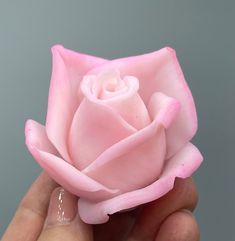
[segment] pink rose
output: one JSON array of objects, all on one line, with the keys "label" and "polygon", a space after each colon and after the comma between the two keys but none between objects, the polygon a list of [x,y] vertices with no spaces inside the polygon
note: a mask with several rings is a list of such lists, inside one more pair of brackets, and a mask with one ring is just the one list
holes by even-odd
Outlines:
[{"label": "pink rose", "polygon": [[174,50],[167,47],[155,52],[143,55],[113,60],[107,60],[74,52],[59,46],[54,46],[52,50],[53,56],[53,66],[46,123],[45,127],[31,119],[26,122],[26,143],[30,152],[45,171],[57,182],[72,193],[80,197],[78,204],[78,210],[81,217],[86,223],[96,224],[105,222],[109,219],[108,215],[158,199],[172,189],[176,177],[185,178],[190,176],[199,166],[202,161],[202,156],[198,150],[190,141],[196,132],[197,128],[197,118],[193,98],[184,78]]}]

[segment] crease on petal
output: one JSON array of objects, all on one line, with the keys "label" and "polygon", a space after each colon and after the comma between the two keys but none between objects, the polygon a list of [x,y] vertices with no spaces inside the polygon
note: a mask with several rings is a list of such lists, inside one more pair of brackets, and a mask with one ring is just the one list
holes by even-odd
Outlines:
[{"label": "crease on petal", "polygon": [[175,155],[167,161],[166,165],[159,179],[150,185],[144,188],[130,192],[122,194],[111,199],[99,202],[92,202],[88,200],[81,198],[78,203],[79,214],[82,220],[87,223],[92,224],[98,224],[103,223],[108,221],[110,215],[119,211],[135,207],[142,204],[155,200],[163,196],[173,188],[175,179],[176,177],[185,178],[191,176],[194,171],[199,167],[203,159],[201,154],[197,148],[192,144],[188,143]]},{"label": "crease on petal", "polygon": [[46,122],[46,129],[48,137],[53,144],[57,149],[61,155],[67,162],[72,163],[70,156],[67,149],[67,136],[73,116],[81,100],[81,95],[78,95],[79,91],[79,86],[80,82],[85,74],[91,69],[106,62],[106,60],[100,58],[78,53],[71,50],[65,49],[63,46],[57,45],[52,48],[52,74],[51,78],[48,102],[48,108]]},{"label": "crease on petal", "polygon": [[30,152],[42,168],[58,183],[69,191],[78,196],[84,197],[89,200],[97,201],[106,199],[118,194],[119,192],[118,190],[110,189],[105,187],[101,184],[91,179],[79,171],[74,167],[56,155],[57,151],[51,144],[47,137],[45,129],[42,125],[34,121],[30,120],[26,124],[25,132],[26,138],[26,144]]}]

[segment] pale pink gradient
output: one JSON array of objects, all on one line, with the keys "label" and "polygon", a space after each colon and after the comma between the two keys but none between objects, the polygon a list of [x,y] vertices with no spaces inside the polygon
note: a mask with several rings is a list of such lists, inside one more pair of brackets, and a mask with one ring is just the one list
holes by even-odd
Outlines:
[{"label": "pale pink gradient", "polygon": [[202,157],[198,149],[189,142],[197,131],[197,117],[193,98],[185,80],[176,56],[175,51],[170,48],[165,48],[153,53],[137,56],[113,60],[107,60],[74,52],[58,45],[52,48],[53,58],[53,67],[49,95],[46,127],[32,120],[27,121],[25,131],[28,149],[43,169],[58,183],[72,193],[80,197],[79,204],[79,214],[86,223],[100,223],[108,221],[108,215],[126,209],[157,199],[172,189],[176,177],[185,178],[191,175],[200,165]]}]

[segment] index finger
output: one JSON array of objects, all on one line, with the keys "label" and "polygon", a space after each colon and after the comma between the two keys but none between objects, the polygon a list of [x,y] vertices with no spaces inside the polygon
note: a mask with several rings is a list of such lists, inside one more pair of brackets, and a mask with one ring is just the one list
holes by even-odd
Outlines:
[{"label": "index finger", "polygon": [[42,230],[47,213],[47,210],[51,194],[57,185],[45,172],[42,172],[32,185],[22,200],[14,216],[5,233],[2,238],[2,241],[10,241],[14,240],[23,241],[31,241],[36,240]]}]

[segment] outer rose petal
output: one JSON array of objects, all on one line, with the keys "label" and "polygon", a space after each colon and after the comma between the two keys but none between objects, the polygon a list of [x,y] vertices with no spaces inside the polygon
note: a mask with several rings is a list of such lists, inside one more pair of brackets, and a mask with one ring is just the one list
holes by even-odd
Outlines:
[{"label": "outer rose petal", "polygon": [[190,176],[200,165],[203,159],[198,149],[192,144],[188,143],[173,157],[167,161],[166,165],[162,174],[158,180],[150,185],[144,188],[123,194],[115,197],[109,200],[102,201],[97,203],[89,201],[85,199],[81,198],[78,203],[78,208],[80,216],[84,222],[92,224],[97,224],[107,222],[109,218],[107,214],[112,214],[119,211],[135,207],[141,204],[147,203],[157,199],[164,195],[168,192],[173,188],[175,179],[176,177],[185,178]]},{"label": "outer rose petal", "polygon": [[55,46],[52,48],[53,60],[53,65],[51,81],[50,86],[48,106],[46,125],[46,129],[48,137],[57,149],[63,158],[68,162],[72,162],[69,155],[66,144],[67,142],[67,137],[73,116],[79,104],[80,100],[78,97],[79,84],[85,74],[91,69],[107,61],[106,60],[82,54],[80,54],[64,48],[61,46]]},{"label": "outer rose petal", "polygon": [[90,178],[79,171],[71,165],[60,158],[56,156],[56,151],[48,139],[46,133],[44,126],[32,120],[28,120],[26,124],[25,130],[26,138],[26,143],[29,150],[34,157],[43,169],[57,182],[75,195],[84,197],[84,198],[95,201],[102,200],[113,197],[118,194],[118,190],[112,190],[107,188],[95,181]]},{"label": "outer rose petal", "polygon": [[179,104],[176,100],[161,93],[155,93],[152,98],[149,111],[154,120],[151,124],[137,132],[115,144],[105,151],[93,162],[85,169],[82,171],[92,178],[110,188],[117,188],[124,192],[125,192],[144,187],[155,181],[159,177],[165,158],[166,145],[165,142],[165,128],[168,128],[171,122],[175,117],[179,110]]},{"label": "outer rose petal", "polygon": [[25,130],[26,144],[28,148],[35,147],[35,146],[41,150],[43,150],[55,155],[58,155],[58,152],[49,140],[46,133],[45,126],[42,125],[33,120],[27,120],[26,124],[25,125]]},{"label": "outer rose petal", "polygon": [[186,144],[195,135],[197,128],[197,117],[194,102],[190,91],[185,80],[174,50],[168,47],[166,47],[158,51],[151,53],[138,56],[123,58],[110,61],[92,70],[91,74],[97,73],[105,69],[114,68],[119,69],[122,76],[128,75],[132,75],[138,78],[140,86],[139,93],[146,104],[148,103],[150,98],[154,92],[161,92],[178,100],[181,105],[181,110],[176,119],[166,133],[167,141],[167,156],[170,157]]}]

